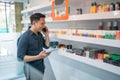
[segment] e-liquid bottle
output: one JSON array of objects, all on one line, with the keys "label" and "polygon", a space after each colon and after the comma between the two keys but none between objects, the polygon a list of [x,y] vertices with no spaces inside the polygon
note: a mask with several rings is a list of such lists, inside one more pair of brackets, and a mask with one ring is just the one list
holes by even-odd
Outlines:
[{"label": "e-liquid bottle", "polygon": [[105,8],[105,12],[109,12],[110,10],[110,5],[108,4],[106,4]]},{"label": "e-liquid bottle", "polygon": [[119,22],[115,21],[114,20],[112,30],[118,30],[118,23]]},{"label": "e-liquid bottle", "polygon": [[115,11],[115,5],[116,4],[112,3],[110,5],[110,11]]},{"label": "e-liquid bottle", "polygon": [[98,30],[103,30],[104,28],[102,20],[101,22],[99,22]]},{"label": "e-liquid bottle", "polygon": [[68,12],[70,15],[70,5],[68,8]]},{"label": "e-liquid bottle", "polygon": [[79,14],[79,9],[75,9],[77,10],[77,14]]},{"label": "e-liquid bottle", "polygon": [[75,9],[77,10],[77,14],[82,14],[82,9],[81,8],[79,9]]},{"label": "e-liquid bottle", "polygon": [[90,12],[91,13],[93,13],[93,9],[94,3],[91,3]]},{"label": "e-liquid bottle", "polygon": [[116,2],[115,6],[115,10],[120,10],[120,2]]},{"label": "e-liquid bottle", "polygon": [[82,9],[81,7],[79,10],[80,15],[81,14],[83,14]]},{"label": "e-liquid bottle", "polygon": [[97,12],[100,12],[101,6],[99,3],[97,6]]},{"label": "e-liquid bottle", "polygon": [[94,2],[93,9],[93,13],[97,13],[97,4],[98,3]]},{"label": "e-liquid bottle", "polygon": [[120,40],[120,30],[116,31],[116,39],[119,40]]},{"label": "e-liquid bottle", "polygon": [[110,20],[107,24],[107,30],[112,30],[112,22]]}]

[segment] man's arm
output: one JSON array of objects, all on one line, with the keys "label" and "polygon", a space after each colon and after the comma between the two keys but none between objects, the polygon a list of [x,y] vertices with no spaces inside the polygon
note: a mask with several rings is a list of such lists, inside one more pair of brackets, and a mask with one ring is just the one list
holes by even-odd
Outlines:
[{"label": "man's arm", "polygon": [[17,44],[17,56],[18,60],[19,60],[23,61],[24,59],[25,54],[26,55],[28,47],[28,42],[26,36],[21,36],[18,41]]},{"label": "man's arm", "polygon": [[46,34],[45,37],[45,43],[48,48],[50,43],[49,34]]},{"label": "man's arm", "polygon": [[18,60],[27,62],[36,60],[44,58],[48,56],[50,54],[45,54],[44,50],[43,52],[42,50],[38,55],[32,56],[26,55],[28,54],[27,49],[28,51],[28,42],[26,37],[24,36],[20,38],[19,39],[17,43],[17,56]]},{"label": "man's arm", "polygon": [[41,51],[38,55],[32,56],[25,55],[24,57],[24,61],[26,61],[27,62],[36,60],[44,58],[48,56],[50,54],[46,54],[45,51]]},{"label": "man's arm", "polygon": [[45,45],[43,46],[47,46],[44,48],[49,48],[50,43],[49,32],[47,27],[45,25],[46,30],[47,31],[42,33],[45,35]]}]

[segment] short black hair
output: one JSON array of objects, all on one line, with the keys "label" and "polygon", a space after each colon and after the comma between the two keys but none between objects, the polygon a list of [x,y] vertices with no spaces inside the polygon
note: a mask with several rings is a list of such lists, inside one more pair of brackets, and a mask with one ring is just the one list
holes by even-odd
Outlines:
[{"label": "short black hair", "polygon": [[33,21],[39,21],[41,17],[42,18],[45,18],[45,15],[40,13],[35,13],[30,16],[31,25]]}]

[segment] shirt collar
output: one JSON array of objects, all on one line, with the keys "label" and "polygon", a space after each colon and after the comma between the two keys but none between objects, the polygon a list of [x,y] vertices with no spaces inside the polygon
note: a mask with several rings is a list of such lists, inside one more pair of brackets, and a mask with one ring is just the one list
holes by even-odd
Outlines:
[{"label": "shirt collar", "polygon": [[[28,30],[30,33],[30,35],[37,35],[29,29]],[[38,35],[42,33],[38,32]]]}]

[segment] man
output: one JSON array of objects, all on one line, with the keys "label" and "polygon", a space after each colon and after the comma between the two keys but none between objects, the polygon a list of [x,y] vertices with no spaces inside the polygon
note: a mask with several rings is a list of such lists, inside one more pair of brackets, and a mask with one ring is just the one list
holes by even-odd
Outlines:
[{"label": "man", "polygon": [[[22,34],[18,40],[17,45],[17,56],[19,60],[23,60],[25,62],[24,69],[25,75],[27,80],[42,80],[45,68],[44,62],[44,58],[45,58],[51,53],[47,54],[46,55],[45,51],[43,51],[43,47],[47,49],[48,47],[49,49],[49,34],[48,29],[45,25],[45,15],[44,15],[40,13],[36,13],[30,16],[31,23],[31,26],[26,32]],[[44,35],[45,36],[45,40],[44,38],[42,34],[41,35],[41,31]],[[47,29],[45,30],[47,31],[43,31],[43,28]]]}]

